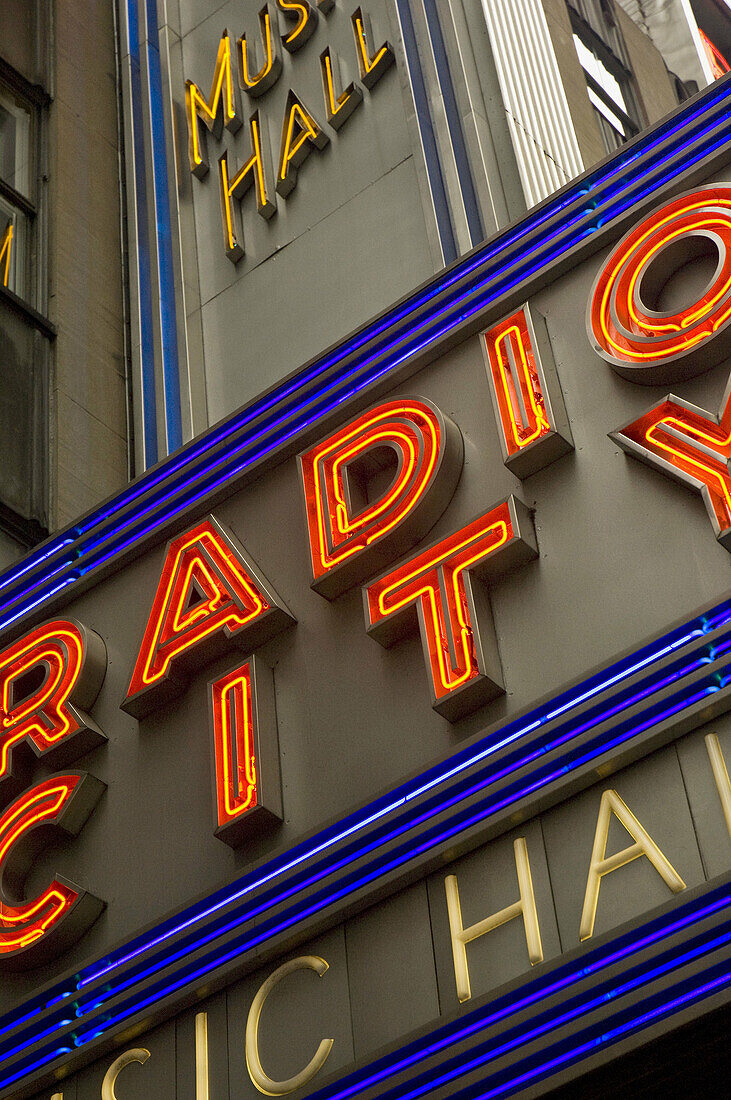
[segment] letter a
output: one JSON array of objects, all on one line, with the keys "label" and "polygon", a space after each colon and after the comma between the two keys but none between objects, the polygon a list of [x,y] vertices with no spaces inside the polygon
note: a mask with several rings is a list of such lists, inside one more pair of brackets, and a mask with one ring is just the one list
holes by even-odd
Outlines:
[{"label": "letter a", "polygon": [[162,572],[123,708],[138,719],[183,691],[187,674],[225,652],[231,638],[250,652],[295,620],[238,544],[213,517],[209,516],[194,527],[169,543]]},{"label": "letter a", "polygon": [[[580,927],[580,940],[584,941],[593,935],[601,881],[604,876],[643,856],[647,858],[672,892],[678,893],[685,889],[685,883],[617,792],[613,790],[606,790],[602,795],[597,823]],[[612,813],[636,842],[611,856],[605,856]]]}]

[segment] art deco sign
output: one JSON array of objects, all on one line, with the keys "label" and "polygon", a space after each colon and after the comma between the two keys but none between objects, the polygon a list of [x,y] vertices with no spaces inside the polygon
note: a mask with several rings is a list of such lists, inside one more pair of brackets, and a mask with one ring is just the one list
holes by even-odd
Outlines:
[{"label": "art deco sign", "polygon": [[[217,159],[224,249],[231,262],[237,263],[244,254],[244,236],[240,215],[241,199],[253,188],[257,213],[268,221],[277,211],[277,194],[285,200],[297,184],[299,167],[313,150],[323,150],[330,140],[327,127],[339,131],[363,100],[363,88],[370,92],[395,59],[392,47],[387,41],[375,47],[368,16],[359,6],[352,12],[353,52],[360,80],[343,86],[338,59],[329,46],[319,56],[323,101],[316,112],[306,105],[293,89],[288,89],[276,162],[273,166],[268,128],[266,93],[282,78],[282,48],[292,54],[306,47],[321,16],[343,17],[334,10],[334,0],[294,2],[277,0],[276,6],[267,2],[259,13],[260,44],[249,42],[243,34],[234,42],[228,31],[224,29],[217,52],[210,94],[206,97],[192,80],[187,80],[185,94],[190,172],[202,180],[210,168],[203,125],[218,139],[224,126],[234,134],[242,128],[242,112],[238,104],[237,85],[254,107],[248,119],[249,149],[241,165],[230,164],[226,150]],[[279,34],[279,12],[286,32]],[[250,59],[259,51],[261,64]]]},{"label": "art deco sign", "polygon": [[[727,549],[730,515],[728,398],[731,192],[725,94],[715,88],[678,114],[674,129],[647,135],[506,232],[158,467],[4,574],[0,663],[0,963],[5,979],[0,1034],[2,1096],[171,1097],[475,1095],[510,1095],[580,1071],[590,1058],[723,1003],[728,994],[728,873],[731,862],[731,609]],[[232,38],[223,36],[210,99],[190,85],[192,157],[204,164],[197,119],[213,124],[233,85]],[[260,13],[264,59],[239,40],[240,80],[258,100],[277,76],[270,7]],[[284,172],[291,172],[306,110],[292,99],[284,136]],[[289,38],[306,35],[314,5],[278,4],[294,13]],[[222,175],[223,211],[243,179]],[[254,152],[247,171],[256,186],[262,162]],[[378,55],[361,35],[364,65]]]}]

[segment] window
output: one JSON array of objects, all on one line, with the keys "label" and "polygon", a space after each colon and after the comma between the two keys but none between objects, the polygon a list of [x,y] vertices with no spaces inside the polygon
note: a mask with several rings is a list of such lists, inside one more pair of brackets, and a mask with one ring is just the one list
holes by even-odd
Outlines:
[{"label": "window", "polygon": [[0,284],[27,300],[31,298],[32,235],[36,216],[34,155],[34,144],[37,128],[32,105],[10,87],[0,83]]},{"label": "window", "polygon": [[611,5],[603,0],[571,0],[569,7],[575,48],[587,83],[587,93],[595,111],[606,150],[610,153],[639,132],[641,127],[632,78],[619,28],[614,20]]}]

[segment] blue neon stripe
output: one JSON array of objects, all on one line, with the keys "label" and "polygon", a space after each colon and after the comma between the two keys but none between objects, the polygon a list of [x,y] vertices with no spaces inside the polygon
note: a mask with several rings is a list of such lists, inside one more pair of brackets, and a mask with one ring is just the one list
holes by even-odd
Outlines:
[{"label": "blue neon stripe", "polygon": [[147,48],[153,179],[156,222],[159,304],[162,344],[162,362],[167,448],[168,454],[182,445],[181,409],[176,310],[173,269],[172,238],[167,157],[165,137],[157,7],[156,0],[146,0],[147,26]]},{"label": "blue neon stripe", "polygon": [[152,321],[152,283],[151,266],[147,236],[148,210],[146,181],[144,168],[145,160],[143,128],[143,102],[140,57],[140,45],[137,0],[127,0],[127,21],[130,59],[132,110],[131,115],[137,223],[137,264],[139,291],[140,341],[143,435],[145,462],[148,467],[158,461],[157,441],[153,326]]},{"label": "blue neon stripe", "polygon": [[409,0],[395,0],[403,32],[403,43],[416,111],[416,120],[419,130],[426,169],[444,261],[448,264],[455,260],[459,254],[454,236],[448,200],[430,110],[413,23]]},{"label": "blue neon stripe", "polygon": [[[505,791],[500,802],[484,803],[468,818],[462,816],[448,829],[433,829],[424,835],[424,841],[416,847],[411,842],[395,852],[388,864],[376,859],[373,870],[356,878],[352,876],[345,886],[337,891],[322,894],[306,909],[298,906],[279,917],[273,932],[269,922],[258,926],[259,933],[252,938],[240,937],[223,956],[217,950],[205,960],[199,960],[192,969],[187,967],[174,983],[165,988],[182,988],[187,982],[200,980],[201,976],[223,965],[227,959],[233,958],[263,942],[274,933],[297,923],[371,881],[378,878],[441,841],[465,831],[471,825],[484,818],[486,812],[492,812],[515,801],[515,792]],[[206,941],[214,939],[215,935],[197,936],[195,941],[173,955],[159,960],[155,965],[127,980],[117,981],[111,990],[107,985],[107,996],[115,996],[138,981],[164,967],[177,957],[183,957],[196,947],[202,946]],[[592,750],[580,758],[579,764],[604,753],[615,744],[632,736],[632,729],[613,741],[602,736]],[[559,765],[541,776],[528,787],[517,793],[525,794],[526,790],[537,789],[553,778],[570,770],[569,765]],[[105,998],[97,994],[86,1002],[75,999],[76,1014],[81,1017],[104,1004]],[[661,711],[656,711],[639,729],[683,708],[683,699],[673,701]],[[691,701],[702,698],[710,691],[718,691],[720,686],[716,684],[702,687],[691,697]],[[271,899],[247,914],[248,920],[267,910],[271,903]],[[16,1036],[11,1048],[4,1044],[7,1053],[18,1053],[26,1044],[19,1044]],[[274,899],[278,902],[297,890],[285,890]],[[222,935],[230,928],[236,926],[234,922],[217,930],[217,935]],[[377,842],[361,848],[360,854],[378,847]],[[433,814],[426,810],[420,819],[427,822]],[[402,828],[384,838],[389,840],[406,830]],[[109,981],[109,971],[103,971],[96,976]],[[132,1000],[129,1014],[133,1014],[139,1002]],[[77,1032],[77,1038],[90,1039],[90,1034]],[[306,873],[310,882],[315,878],[312,868]],[[50,1003],[58,1003],[58,995],[50,997]],[[99,1025],[94,1025],[94,1034],[99,1033]],[[456,803],[460,799],[454,798],[450,803]],[[341,860],[341,865],[347,864],[348,860]],[[82,983],[85,976],[79,975]]]},{"label": "blue neon stripe", "polygon": [[[528,981],[519,993],[506,999],[494,1001],[476,1013],[441,1027],[431,1036],[433,1043],[420,1057],[428,1057],[433,1049],[447,1048],[464,1037],[510,1016],[554,993],[580,982],[590,975],[598,975],[606,968],[670,937],[682,929],[691,929],[705,919],[721,912],[731,904],[728,887],[709,891],[706,896],[680,906],[671,913],[646,923],[642,928],[618,938],[601,948],[588,952],[573,962],[561,966],[545,977]],[[75,1040],[77,1047],[85,1044],[184,985],[190,979],[184,978],[165,987],[162,992],[156,991],[141,1000],[118,1007],[118,1011],[90,1033],[77,1033]],[[8,1075],[0,1079],[0,1087],[7,1087],[71,1050],[65,1043],[62,1047],[46,1048],[31,1062],[26,1062]],[[412,1057],[417,1044],[412,1044],[375,1065],[383,1067],[398,1059],[386,1076],[391,1076],[405,1065],[421,1059]],[[373,1081],[366,1081],[358,1088],[348,1087],[348,1083],[361,1078],[368,1071],[362,1070],[338,1083],[337,1088],[345,1087],[345,1091],[317,1093],[317,1097],[354,1095]],[[685,955],[676,957],[678,967],[702,953],[699,949],[700,941],[694,941],[693,946],[685,945]],[[706,954],[716,948],[718,937],[709,933],[706,938]],[[374,1080],[380,1080],[385,1075],[381,1071]],[[210,968],[198,971],[200,977]],[[648,978],[652,981],[653,973],[648,970]]]}]

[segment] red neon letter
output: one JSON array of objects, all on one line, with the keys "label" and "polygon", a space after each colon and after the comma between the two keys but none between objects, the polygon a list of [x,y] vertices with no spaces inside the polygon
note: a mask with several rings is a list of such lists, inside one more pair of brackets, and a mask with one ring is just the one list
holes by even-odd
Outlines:
[{"label": "red neon letter", "polygon": [[727,463],[731,457],[731,396],[728,392],[722,405],[721,416],[717,418],[680,399],[670,396],[632,423],[611,434],[611,438],[626,451],[669,476],[688,485],[701,493],[717,538],[727,549],[731,550],[731,480]]},{"label": "red neon letter", "polygon": [[519,477],[527,477],[573,449],[572,437],[556,374],[548,335],[543,317],[526,304],[484,334],[489,380],[505,465]]},{"label": "red neon letter", "polygon": [[162,572],[123,708],[135,717],[142,717],[155,707],[179,694],[189,671],[209,661],[227,648],[227,640],[232,637],[243,646],[254,649],[294,620],[240,546],[211,515],[194,527],[168,544]]},{"label": "red neon letter", "polygon": [[50,777],[24,793],[6,809],[0,818],[0,966],[13,969],[34,965],[66,949],[92,924],[103,908],[103,903],[62,877],[55,878],[47,889],[32,901],[9,901],[6,885],[10,879],[15,891],[20,891],[29,865],[35,855],[47,845],[54,831],[76,836],[92,811],[104,789],[104,785],[89,775],[75,773]]},{"label": "red neon letter", "polygon": [[377,579],[363,590],[368,633],[387,648],[419,625],[427,669],[431,678],[432,707],[452,722],[487,702],[503,691],[498,651],[486,594],[474,580],[500,575],[538,556],[532,525],[525,506],[512,497],[486,514]]},{"label": "red neon letter", "polygon": [[57,620],[34,629],[0,653],[0,782],[12,775],[15,750],[25,740],[38,756],[43,756],[53,766],[62,765],[84,754],[106,739],[103,734],[84,711],[92,705],[98,694],[106,669],[106,648],[98,635],[72,620]]},{"label": "red neon letter", "polygon": [[267,822],[280,821],[282,816],[278,750],[272,673],[254,657],[211,685],[212,718],[215,767],[217,819],[216,836],[235,848],[250,833],[252,827]]},{"label": "red neon letter", "polygon": [[[363,580],[394,557],[408,550],[432,527],[450,501],[462,468],[463,444],[458,427],[428,402],[417,398],[400,398],[380,405],[364,413],[299,457],[306,507],[314,589],[330,600]],[[356,500],[359,482],[390,469],[383,456],[395,459],[393,475],[385,488],[381,486],[375,500],[369,499],[368,489],[361,485],[361,500]]]},{"label": "red neon letter", "polygon": [[[662,384],[692,377],[714,365],[726,354],[721,342],[712,338],[731,321],[731,187],[720,185],[680,195],[627,234],[603,266],[590,297],[587,326],[594,349],[625,377],[644,384]],[[716,270],[699,298],[680,310],[660,311],[662,292],[667,282],[682,266],[700,257],[713,259]]]}]

